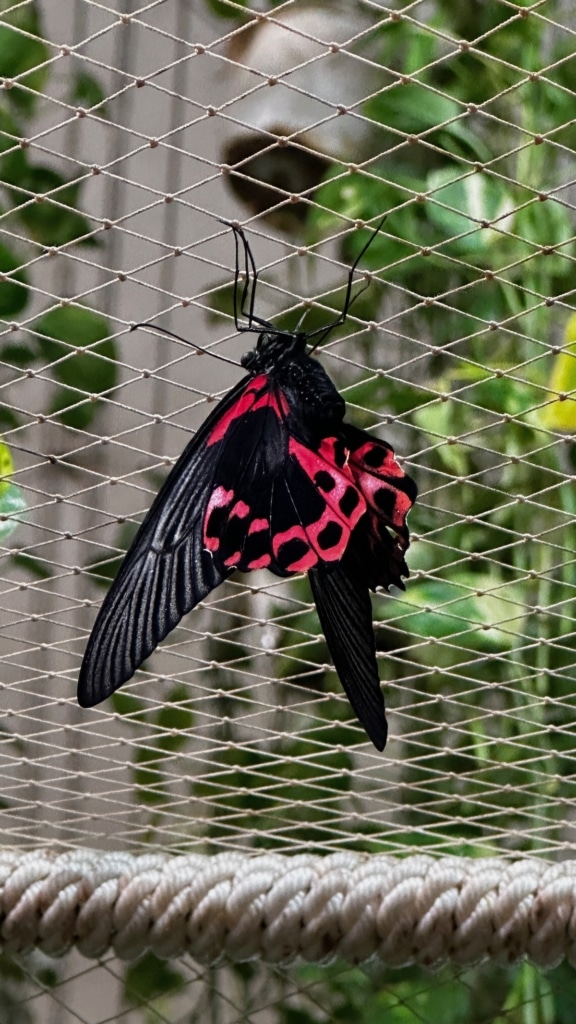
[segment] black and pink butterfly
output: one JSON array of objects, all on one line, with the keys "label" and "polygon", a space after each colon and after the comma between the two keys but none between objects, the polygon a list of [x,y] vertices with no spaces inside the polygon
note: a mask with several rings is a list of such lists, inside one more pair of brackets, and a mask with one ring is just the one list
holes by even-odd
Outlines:
[{"label": "black and pink butterfly", "polygon": [[[187,445],[150,508],[99,611],[84,656],[78,683],[78,701],[84,708],[100,703],[128,680],[179,620],[233,573],[266,568],[281,578],[307,572],[326,641],[339,677],[353,709],[377,749],[383,751],[387,737],[385,707],[379,679],[369,590],[392,585],[405,589],[401,577],[409,575],[404,556],[410,540],[406,517],[418,494],[415,483],[400,467],[389,444],[344,421],[345,401],[311,352],[346,320],[352,301],[353,272],[382,225],[378,225],[350,269],[342,312],[334,321],[311,333],[281,331],[254,313],[258,272],[243,230],[233,225],[236,248],[234,315],[237,331],[258,334],[256,347],[240,360],[248,373],[228,392]],[[240,245],[244,256],[244,284],[240,286]]]}]

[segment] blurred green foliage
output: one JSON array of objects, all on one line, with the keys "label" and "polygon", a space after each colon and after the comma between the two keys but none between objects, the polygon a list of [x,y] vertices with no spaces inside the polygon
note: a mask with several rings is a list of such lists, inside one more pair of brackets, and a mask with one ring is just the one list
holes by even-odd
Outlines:
[{"label": "blurred green foliage", "polygon": [[[51,51],[43,39],[40,9],[36,2],[15,5],[8,0],[0,0],[0,69],[11,85],[0,92],[0,213],[4,232],[0,244],[0,317],[9,322],[17,316],[28,320],[36,271],[33,265],[40,255],[77,245],[97,246],[93,223],[80,209],[83,179],[66,177],[56,164],[41,163],[27,139],[33,134],[34,119],[40,115],[46,101],[41,94],[50,87]],[[51,414],[68,426],[86,430],[97,412],[97,397],[113,387],[117,377],[116,355],[107,320],[87,307],[62,306],[48,310],[26,326],[26,334],[6,333],[0,343],[0,357],[16,379],[23,368],[44,366],[56,383]],[[103,92],[96,78],[83,71],[69,75],[65,101],[105,113]],[[15,427],[19,421],[11,410],[0,409],[0,425]]]},{"label": "blurred green foliage", "polygon": [[27,506],[21,488],[13,482],[12,477],[14,470],[14,465],[11,452],[6,444],[0,441],[0,545],[4,543],[16,529]]},{"label": "blurred green foliage", "polygon": [[[78,245],[97,246],[93,224],[80,208],[84,180],[66,177],[55,164],[41,163],[27,141],[46,101],[41,94],[50,87],[51,52],[43,38],[39,4],[35,2],[15,5],[8,0],[0,0],[0,66],[4,79],[10,79],[10,87],[0,91],[0,215],[3,233],[0,242],[0,317],[13,328],[0,339],[0,359],[10,380],[19,381],[23,370],[39,369],[51,377],[55,385],[48,414],[68,427],[78,430],[88,429],[98,409],[100,397],[114,387],[117,377],[116,351],[107,319],[92,309],[64,304],[47,309],[30,320],[33,291],[37,278],[42,294],[41,271],[33,266],[40,255]],[[104,95],[97,79],[83,71],[70,74],[65,101],[96,109],[104,116]],[[0,526],[0,539],[12,532],[25,505],[22,493],[13,482],[0,493],[0,515],[11,515]],[[45,578],[48,572],[42,562],[29,555],[15,555],[14,560],[37,578]],[[24,420],[12,407],[0,406],[0,430],[18,428]],[[28,323],[18,332],[12,320],[17,317]]]}]

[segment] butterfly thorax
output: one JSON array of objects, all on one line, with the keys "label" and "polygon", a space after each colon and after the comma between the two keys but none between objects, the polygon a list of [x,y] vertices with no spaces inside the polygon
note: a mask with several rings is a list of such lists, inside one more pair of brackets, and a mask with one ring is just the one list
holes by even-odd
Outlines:
[{"label": "butterfly thorax", "polygon": [[310,440],[329,436],[342,422],[345,412],[345,402],[319,362],[307,353],[307,335],[303,332],[289,333],[264,331],[259,335],[256,348],[242,357],[242,365],[254,375],[265,374],[269,379],[271,386],[279,389],[288,403],[290,410],[290,418],[296,434],[308,436]]},{"label": "butterfly thorax", "polygon": [[274,325],[270,324],[270,330],[261,332],[258,337],[256,348],[242,356],[241,361],[242,366],[255,374],[262,373],[270,373],[280,368],[291,361],[306,356],[307,342],[307,335],[303,332],[280,332],[273,329]]}]

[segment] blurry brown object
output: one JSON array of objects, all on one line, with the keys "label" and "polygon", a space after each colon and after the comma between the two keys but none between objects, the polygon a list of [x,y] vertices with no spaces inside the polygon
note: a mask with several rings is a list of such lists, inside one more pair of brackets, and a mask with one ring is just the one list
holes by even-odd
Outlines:
[{"label": "blurry brown object", "polygon": [[230,72],[230,94],[241,97],[225,109],[229,118],[222,159],[230,168],[229,183],[241,201],[285,230],[294,230],[307,215],[307,201],[332,161],[357,163],[372,155],[374,147],[370,124],[359,115],[361,101],[376,89],[377,66],[355,55],[366,50],[372,19],[356,4],[336,1],[322,4],[303,3],[276,15],[272,13],[234,37],[228,55],[234,63]]}]

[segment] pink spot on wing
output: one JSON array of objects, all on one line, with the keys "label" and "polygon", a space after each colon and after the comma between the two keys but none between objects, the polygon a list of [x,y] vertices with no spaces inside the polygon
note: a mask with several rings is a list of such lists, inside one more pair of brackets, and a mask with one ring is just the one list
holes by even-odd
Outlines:
[{"label": "pink spot on wing", "polygon": [[208,438],[206,444],[210,446],[223,439],[233,423],[252,409],[259,395],[263,388],[268,388],[268,379],[265,374],[260,374],[248,383],[246,387],[230,408],[221,416]]},{"label": "pink spot on wing", "polygon": [[231,503],[234,497],[234,490],[227,490],[222,486],[218,486],[212,493],[208,502],[204,518],[204,542],[206,547],[209,551],[216,552],[220,546],[220,536],[209,533],[210,518],[213,512],[218,509],[225,508]]},{"label": "pink spot on wing", "polygon": [[245,518],[249,515],[250,511],[250,507],[246,503],[242,501],[238,501],[232,508],[230,514],[231,516],[235,516],[239,518]]},{"label": "pink spot on wing", "polygon": [[225,507],[230,504],[234,497],[234,490],[227,490],[222,486],[215,488],[210,497],[205,514],[208,516],[212,509]]},{"label": "pink spot on wing", "polygon": [[265,519],[261,518],[262,519],[254,519],[250,524],[248,531],[248,535],[258,532],[269,529],[269,521]]},{"label": "pink spot on wing", "polygon": [[248,563],[247,568],[250,570],[255,570],[259,569],[266,568],[270,565],[271,561],[271,554],[264,554],[259,558],[252,561]]},{"label": "pink spot on wing", "polygon": [[205,442],[210,446],[222,440],[225,436],[233,423],[250,412],[263,408],[269,408],[280,418],[287,416],[290,410],[286,397],[281,391],[272,392],[267,374],[260,374],[249,382],[233,404],[219,419]]},{"label": "pink spot on wing", "polygon": [[241,560],[241,552],[237,551],[232,555],[225,559],[223,563],[226,567],[231,568],[235,568]]}]

